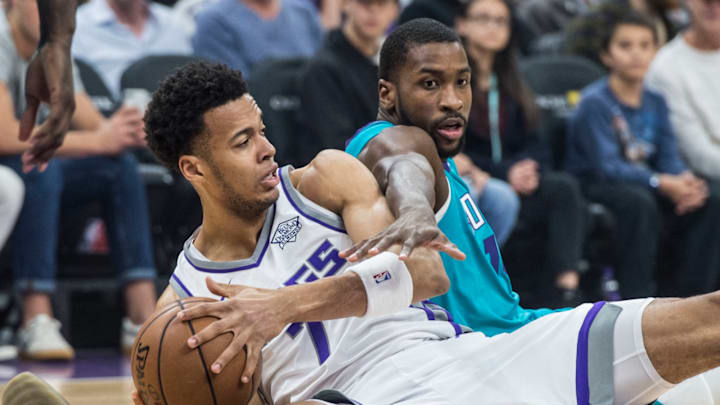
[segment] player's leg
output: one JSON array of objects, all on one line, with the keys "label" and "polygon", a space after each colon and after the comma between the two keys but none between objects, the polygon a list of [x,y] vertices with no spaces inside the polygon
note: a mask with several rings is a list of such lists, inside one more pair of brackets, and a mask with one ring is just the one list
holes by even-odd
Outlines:
[{"label": "player's leg", "polygon": [[685,299],[671,299],[657,300],[647,307],[643,315],[642,326],[644,343],[649,357],[659,374],[668,381],[676,383],[714,368],[720,366],[720,305],[720,291]]},{"label": "player's leg", "polygon": [[48,384],[33,374],[28,372],[24,372],[19,374],[9,381],[3,394],[1,403],[4,405],[69,405],[69,402]]},{"label": "player's leg", "polygon": [[683,405],[687,404],[700,405],[715,405],[720,404],[720,368],[717,368],[691,378],[684,381],[664,394],[656,401],[655,405]]}]

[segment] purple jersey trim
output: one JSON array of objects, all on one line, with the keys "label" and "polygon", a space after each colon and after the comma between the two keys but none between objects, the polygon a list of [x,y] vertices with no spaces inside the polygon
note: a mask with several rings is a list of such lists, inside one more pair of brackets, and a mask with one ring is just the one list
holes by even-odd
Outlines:
[{"label": "purple jersey trim", "polygon": [[589,405],[590,394],[589,389],[588,362],[588,341],[590,328],[595,318],[606,302],[602,301],[594,304],[586,316],[579,332],[577,346],[576,369],[576,393],[578,405]]},{"label": "purple jersey trim", "polygon": [[189,297],[193,297],[193,295],[180,279],[173,273],[172,275],[172,279],[174,279],[181,288],[187,293]]},{"label": "purple jersey trim", "polygon": [[197,270],[202,272],[219,274],[226,273],[230,273],[236,271],[241,271],[250,269],[258,267],[261,263],[267,250],[271,238],[269,236],[266,240],[262,250],[256,262],[251,264],[234,268],[226,269],[213,269],[205,268],[198,266],[193,263],[185,252],[183,252],[186,259],[191,266]]},{"label": "purple jersey trim", "polygon": [[280,178],[283,189],[288,200],[295,209],[304,217],[323,226],[340,233],[347,234],[346,230],[338,228],[326,223],[321,220],[310,215],[304,212],[295,202],[290,194],[283,178],[281,172],[283,168],[278,168],[278,177]]}]

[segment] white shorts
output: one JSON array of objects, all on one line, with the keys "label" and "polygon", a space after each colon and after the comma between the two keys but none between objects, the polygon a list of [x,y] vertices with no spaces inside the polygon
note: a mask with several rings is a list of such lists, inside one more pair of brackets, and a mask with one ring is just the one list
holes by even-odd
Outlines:
[{"label": "white shorts", "polygon": [[[516,331],[489,338],[480,333],[466,333],[457,338],[440,341],[428,341],[384,360],[345,387],[333,387],[353,403],[368,405],[400,404],[405,405],[529,404],[536,405],[640,403],[648,392],[655,398],[671,386],[662,380],[652,368],[641,377],[637,367],[646,367],[649,363],[641,338],[637,339],[642,313],[652,299],[610,303],[584,304],[572,310],[550,314],[532,322]],[[622,359],[616,359],[613,352],[615,346],[622,346]],[[631,370],[628,379],[622,376],[626,369]],[[616,324],[625,329],[616,333]],[[623,340],[619,345],[615,340],[619,338]]]}]

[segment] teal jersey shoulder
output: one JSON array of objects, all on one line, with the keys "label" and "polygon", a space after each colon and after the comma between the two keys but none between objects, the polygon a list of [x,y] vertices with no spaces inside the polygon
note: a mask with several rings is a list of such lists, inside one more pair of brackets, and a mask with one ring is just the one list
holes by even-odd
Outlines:
[{"label": "teal jersey shoulder", "polygon": [[[466,261],[457,261],[442,253],[442,257],[451,285],[450,290],[447,294],[432,299],[433,302],[445,308],[453,315],[455,322],[468,326],[489,336],[516,330],[529,322],[554,311],[546,309],[532,310],[523,309],[519,304],[519,297],[512,289],[493,231],[472,199],[465,183],[459,175],[452,159],[445,161],[445,174],[450,187],[450,203],[438,224],[440,228],[452,242],[456,244],[466,255]],[[385,121],[375,121],[358,130],[346,145],[346,151],[354,156],[358,156],[368,142],[392,124]]]}]

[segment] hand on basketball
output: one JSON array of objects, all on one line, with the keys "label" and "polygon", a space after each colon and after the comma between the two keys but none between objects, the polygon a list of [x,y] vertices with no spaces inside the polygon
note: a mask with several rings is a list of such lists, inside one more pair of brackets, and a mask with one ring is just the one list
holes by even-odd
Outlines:
[{"label": "hand on basketball", "polygon": [[[24,171],[29,171],[37,164],[42,172],[46,166],[48,162],[55,152],[62,144],[64,137],[70,126],[72,116],[75,108],[75,104],[69,41],[50,41],[41,47],[33,57],[28,67],[25,86],[26,98],[26,108],[21,117],[19,137],[21,141],[31,141],[32,147],[24,153],[22,159]],[[33,132],[39,107],[42,101],[49,104],[50,112],[45,122]]]},{"label": "hand on basketball", "polygon": [[185,321],[207,316],[212,316],[220,318],[188,339],[188,347],[195,348],[211,340],[221,334],[231,332],[234,337],[229,345],[211,367],[212,372],[219,374],[228,363],[242,350],[246,349],[246,362],[241,378],[242,383],[248,383],[255,370],[261,355],[261,351],[266,342],[277,336],[288,323],[285,318],[289,312],[287,308],[288,304],[277,290],[261,289],[238,285],[222,285],[215,282],[209,277],[205,280],[209,289],[214,294],[229,298],[223,301],[199,304],[178,313],[178,319]]},{"label": "hand on basketball", "polygon": [[373,237],[356,244],[352,247],[340,253],[340,257],[345,258],[352,263],[378,254],[395,245],[403,245],[399,256],[400,260],[406,260],[417,247],[428,247],[445,253],[457,260],[465,260],[465,254],[456,247],[438,227],[432,212],[424,213],[420,209],[402,215],[387,228]]}]

